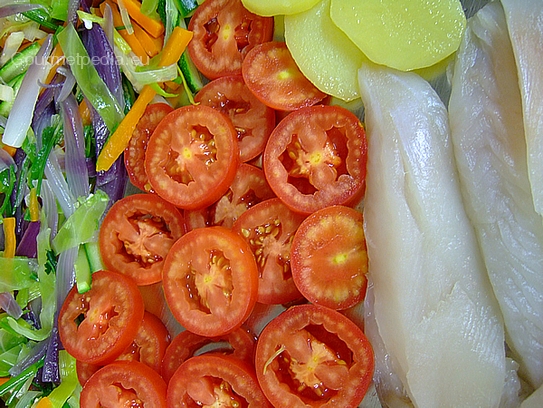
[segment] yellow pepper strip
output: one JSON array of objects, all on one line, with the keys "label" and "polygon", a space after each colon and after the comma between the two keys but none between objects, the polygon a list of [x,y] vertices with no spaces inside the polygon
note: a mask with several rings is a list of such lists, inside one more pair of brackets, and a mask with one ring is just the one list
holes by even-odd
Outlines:
[{"label": "yellow pepper strip", "polygon": [[[139,94],[133,106],[107,141],[98,158],[96,167],[98,172],[108,170],[115,161],[123,152],[128,144],[136,126],[148,105],[155,98],[156,93],[150,86],[146,85]],[[193,33],[179,26],[174,28],[160,55],[159,64],[159,68],[177,63],[189,42],[192,39]]]},{"label": "yellow pepper strip", "polygon": [[35,406],[35,408],[53,408],[53,405],[50,399],[46,396],[45,396],[41,398]]},{"label": "yellow pepper strip", "polygon": [[16,221],[15,217],[7,217],[3,219],[3,229],[5,242],[4,255],[3,253],[4,258],[12,258],[15,256],[16,246],[16,236],[15,231]]},{"label": "yellow pepper strip", "polygon": [[32,222],[39,221],[39,204],[38,202],[36,188],[32,188],[30,191],[29,202],[29,207],[30,221]]},{"label": "yellow pepper strip", "polygon": [[164,26],[162,22],[151,17],[141,12],[141,3],[137,0],[123,0],[123,3],[131,18],[135,21],[146,31],[153,37],[156,38],[160,37],[165,31]]}]

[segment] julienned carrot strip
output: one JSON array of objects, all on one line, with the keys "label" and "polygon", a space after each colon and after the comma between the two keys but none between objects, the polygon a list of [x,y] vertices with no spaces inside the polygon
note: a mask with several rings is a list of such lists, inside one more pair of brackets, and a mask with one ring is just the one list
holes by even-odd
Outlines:
[{"label": "julienned carrot strip", "polygon": [[[117,29],[117,30],[124,40],[127,42],[134,53],[142,62],[143,64],[147,64],[149,61],[149,57],[143,46],[138,39],[134,34],[129,34],[127,30],[123,28],[124,29]],[[122,17],[121,16],[117,5],[110,1],[106,0],[105,2],[101,3],[100,8],[103,15],[106,3],[110,5],[112,11],[113,23],[115,27],[123,27]]]},{"label": "julienned carrot strip", "polygon": [[4,150],[13,157],[15,154],[17,150],[17,148],[8,145],[4,145],[2,146],[3,150]]},{"label": "julienned carrot strip", "polygon": [[163,44],[163,36],[155,38],[148,34],[138,23],[133,22],[134,35],[139,41],[145,50],[148,56],[152,58],[159,53],[162,48]]},{"label": "julienned carrot strip", "polygon": [[47,84],[49,84],[53,78],[56,73],[56,69],[64,63],[64,58],[62,50],[59,44],[57,43],[53,49],[50,56],[49,60],[52,65],[52,67],[47,76],[45,82]]},{"label": "julienned carrot strip", "polygon": [[7,217],[3,219],[3,228],[5,245],[4,246],[4,251],[3,258],[12,258],[15,256],[16,246],[16,235],[15,233],[16,221],[15,217]]},{"label": "julienned carrot strip", "polygon": [[[115,131],[108,139],[97,160],[97,171],[108,170],[115,161],[123,152],[131,138],[135,128],[142,116],[147,106],[153,99],[156,93],[151,87],[146,85],[143,88],[131,109],[121,122]],[[189,42],[192,39],[193,33],[180,27],[175,27],[161,52],[158,65],[161,66],[166,66],[177,63]]]},{"label": "julienned carrot strip", "polygon": [[151,17],[141,12],[141,3],[137,0],[123,0],[124,5],[127,10],[129,15],[135,21],[145,30],[152,36],[156,38],[160,37],[164,32],[164,26],[162,22]]},{"label": "julienned carrot strip", "polygon": [[92,122],[91,113],[88,105],[86,101],[86,99],[83,99],[79,105],[78,110],[82,119],[83,125],[86,126],[91,124]]}]

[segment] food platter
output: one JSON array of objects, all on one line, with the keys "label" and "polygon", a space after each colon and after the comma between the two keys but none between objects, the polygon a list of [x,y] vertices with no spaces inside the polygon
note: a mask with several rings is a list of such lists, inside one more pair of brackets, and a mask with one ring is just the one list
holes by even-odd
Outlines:
[{"label": "food platter", "polygon": [[[523,21],[541,17],[543,7],[528,0],[451,0],[443,3],[367,1],[365,13],[361,2],[329,0],[260,3],[249,0],[53,0],[45,5],[23,1],[0,6],[0,127],[3,131],[0,170],[1,240],[0,289],[0,397],[8,407],[88,406],[117,390],[129,401],[133,392],[169,408],[183,400],[205,406],[230,400],[241,406],[356,406],[360,408],[458,406],[487,406],[511,408],[539,406],[537,390],[543,381],[541,280],[538,274],[543,253],[543,195],[537,185],[543,179],[538,128],[543,119],[531,93],[541,91],[536,44],[542,33],[524,29]],[[141,338],[150,337],[151,326],[159,326],[156,361],[143,362]],[[168,346],[183,333],[199,337],[200,344],[185,357]],[[244,359],[234,338],[241,330],[249,339]]]}]

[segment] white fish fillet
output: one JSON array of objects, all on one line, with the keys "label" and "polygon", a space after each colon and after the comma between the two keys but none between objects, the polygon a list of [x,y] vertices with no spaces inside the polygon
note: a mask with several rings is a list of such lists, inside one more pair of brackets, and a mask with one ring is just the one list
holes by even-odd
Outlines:
[{"label": "white fish fillet", "polygon": [[524,122],[528,161],[528,169],[534,205],[537,213],[543,216],[543,0],[501,0],[505,13],[509,32],[517,65],[524,117]]},{"label": "white fish fillet", "polygon": [[528,174],[529,162],[523,124],[523,112],[516,67],[503,9],[499,3],[490,3],[469,21],[464,40],[458,55],[454,71],[449,109],[452,138],[467,212],[475,228],[492,285],[501,308],[506,329],[506,339],[520,365],[520,373],[535,389],[543,384],[543,223],[533,204],[532,190]]},{"label": "white fish fillet", "polygon": [[[394,373],[398,376],[414,406],[427,408],[438,407],[498,407],[503,392],[506,372],[503,325],[481,258],[473,230],[468,220],[462,203],[449,135],[448,118],[445,107],[429,84],[415,73],[403,73],[372,65],[364,65],[358,73],[362,99],[366,108],[366,123],[368,138],[368,153],[367,188],[364,211],[369,260],[369,272],[374,298],[372,308],[379,335]],[[387,382],[386,377],[376,380]]]}]

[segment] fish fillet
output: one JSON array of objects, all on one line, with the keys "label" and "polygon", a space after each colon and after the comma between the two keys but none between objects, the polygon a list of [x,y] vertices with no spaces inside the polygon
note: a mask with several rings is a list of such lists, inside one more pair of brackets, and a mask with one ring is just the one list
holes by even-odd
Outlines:
[{"label": "fish fillet", "polygon": [[[485,271],[473,230],[464,210],[454,163],[446,108],[430,85],[418,75],[367,64],[358,71],[361,96],[365,106],[368,141],[367,189],[364,208],[369,261],[369,273],[374,301],[371,307],[379,338],[372,340],[382,342],[390,366],[401,382],[412,404],[417,407],[498,407],[504,387],[506,367],[503,323]],[[377,383],[386,382],[386,378],[376,378]]]},{"label": "fish fillet", "polygon": [[535,208],[538,214],[543,215],[543,87],[543,2],[539,0],[501,0],[505,13],[509,32],[516,61],[522,100],[523,117],[527,150],[529,179]]},{"label": "fish fillet", "polygon": [[449,107],[451,134],[467,212],[475,228],[489,276],[504,318],[507,342],[520,366],[520,373],[535,389],[543,384],[543,223],[534,205],[533,188],[529,176],[530,158],[527,154],[528,132],[523,125],[523,97],[518,78],[515,59],[502,6],[496,1],[481,9],[470,21],[455,65]]}]

